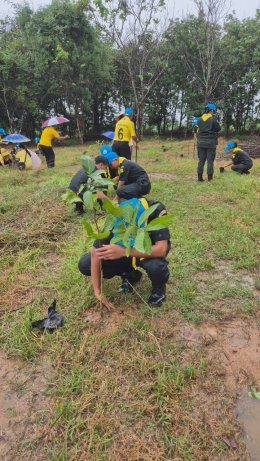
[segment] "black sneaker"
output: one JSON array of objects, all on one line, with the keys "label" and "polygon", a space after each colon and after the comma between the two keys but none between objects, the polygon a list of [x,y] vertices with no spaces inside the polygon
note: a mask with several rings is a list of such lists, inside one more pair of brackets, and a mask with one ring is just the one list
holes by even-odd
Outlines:
[{"label": "black sneaker", "polygon": [[134,271],[130,273],[125,276],[122,276],[122,283],[120,287],[118,288],[117,292],[120,293],[131,293],[133,290],[132,286],[139,282],[142,276],[142,272],[141,272],[138,270],[134,270]]},{"label": "black sneaker", "polygon": [[148,300],[148,303],[153,307],[159,307],[166,299],[166,286],[164,285],[160,285],[162,286],[154,286],[152,289],[152,291],[150,296]]},{"label": "black sneaker", "polygon": [[204,181],[203,177],[199,175],[198,178],[198,182],[203,182]]},{"label": "black sneaker", "polygon": [[208,181],[212,181],[213,179],[213,174],[209,174],[208,177]]},{"label": "black sneaker", "polygon": [[77,214],[81,215],[84,214],[84,206],[82,202],[76,202],[75,205],[74,210]]}]

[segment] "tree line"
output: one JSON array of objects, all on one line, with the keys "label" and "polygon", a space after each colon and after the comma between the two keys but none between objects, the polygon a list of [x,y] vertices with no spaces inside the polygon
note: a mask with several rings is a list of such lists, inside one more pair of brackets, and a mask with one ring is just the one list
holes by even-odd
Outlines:
[{"label": "tree line", "polygon": [[234,13],[227,15],[225,11],[225,0],[194,0],[197,12],[182,18],[166,19],[164,0],[53,0],[50,5],[33,12],[29,5],[17,5],[13,16],[0,21],[0,124],[10,132],[19,131],[31,136],[37,134],[43,120],[52,114],[61,114],[69,118],[71,134],[77,136],[81,142],[100,133],[103,129],[112,128],[119,109],[126,105],[132,105],[135,109],[138,133],[151,132],[161,135],[187,134],[191,129],[193,116],[201,113],[206,102],[210,100],[217,105],[226,137],[233,131],[237,133],[259,133],[260,121],[259,93],[260,87],[260,10],[256,11],[255,17],[238,20]]}]

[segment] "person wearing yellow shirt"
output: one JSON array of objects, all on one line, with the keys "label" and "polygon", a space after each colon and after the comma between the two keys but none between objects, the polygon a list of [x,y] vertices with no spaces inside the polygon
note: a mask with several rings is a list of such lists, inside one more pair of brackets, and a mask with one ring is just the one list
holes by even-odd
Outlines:
[{"label": "person wearing yellow shirt", "polygon": [[32,163],[31,156],[28,150],[26,149],[24,145],[20,145],[20,147],[17,151],[15,155],[16,160],[18,169],[21,170],[28,170],[32,169]]},{"label": "person wearing yellow shirt", "polygon": [[60,141],[61,141],[65,140],[69,138],[69,135],[61,136],[54,126],[49,126],[44,129],[41,135],[40,141],[39,144],[40,149],[45,157],[48,168],[53,168],[55,165],[55,155],[54,151],[52,147],[52,142],[56,139]]},{"label": "person wearing yellow shirt", "polygon": [[12,163],[12,157],[10,151],[2,147],[0,147],[0,166],[3,166],[8,164],[11,165]]},{"label": "person wearing yellow shirt", "polygon": [[131,160],[131,150],[128,142],[136,141],[135,142],[137,146],[137,139],[134,124],[132,120],[133,114],[133,109],[129,107],[125,109],[123,116],[120,116],[116,124],[114,138],[112,146],[113,152],[117,153],[119,156],[124,157],[129,160]]}]

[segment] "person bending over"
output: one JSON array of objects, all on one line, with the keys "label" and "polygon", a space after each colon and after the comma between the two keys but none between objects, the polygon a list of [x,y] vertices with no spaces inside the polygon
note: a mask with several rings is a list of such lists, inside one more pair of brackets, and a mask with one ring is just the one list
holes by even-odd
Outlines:
[{"label": "person bending over", "polygon": [[[136,268],[141,268],[145,270],[152,284],[152,289],[148,301],[149,304],[154,307],[159,307],[166,298],[166,284],[169,278],[168,262],[166,257],[170,249],[170,234],[168,228],[164,228],[157,231],[150,231],[149,233],[152,243],[152,250],[150,255],[139,252],[135,248],[131,248],[129,257],[127,257],[125,248],[119,244],[109,243],[116,231],[114,227],[108,239],[95,240],[91,253],[84,254],[80,259],[78,266],[81,273],[86,276],[91,276],[95,297],[105,305],[109,309],[113,307],[109,300],[103,296],[101,290],[102,282],[101,278],[110,279],[116,276],[120,276],[122,280],[121,286],[119,287],[118,292],[132,292],[132,286],[139,282],[143,273]],[[158,206],[148,219],[149,222],[158,217],[167,214],[164,204],[158,201],[134,198],[122,203],[121,206],[130,202],[133,208],[145,204],[145,208],[148,208],[157,202]]]},{"label": "person bending over", "polygon": [[232,162],[231,164],[225,166],[229,166],[232,165],[231,168],[234,171],[241,174],[250,174],[249,170],[253,167],[253,162],[248,153],[237,147],[237,143],[232,141],[229,142],[227,142],[224,152],[232,154]]},{"label": "person bending over", "polygon": [[[68,187],[71,190],[76,194],[82,199],[84,194],[86,190],[85,186],[88,180],[89,176],[82,167],[72,178]],[[111,177],[110,172],[108,166],[108,162],[104,156],[99,155],[95,157],[95,167],[93,171],[98,170],[105,170],[104,177],[109,178]],[[75,202],[75,211],[79,214],[84,213],[84,206],[83,202]],[[81,187],[81,191],[79,191]]]},{"label": "person bending over", "polygon": [[61,141],[68,139],[69,139],[69,135],[61,136],[54,126],[49,126],[44,129],[41,135],[41,137],[39,143],[39,148],[41,152],[45,156],[48,169],[49,168],[53,168],[55,165],[55,155],[54,151],[52,147],[52,143],[54,139]]},{"label": "person bending over", "polygon": [[[115,170],[118,181],[118,186],[116,191],[117,199],[121,200],[123,199],[125,200],[133,198],[139,198],[149,193],[151,189],[151,184],[148,175],[144,169],[139,165],[131,161],[118,156],[115,152],[109,151],[105,156],[109,164],[109,167]],[[100,199],[104,198],[101,191],[99,195]]]}]

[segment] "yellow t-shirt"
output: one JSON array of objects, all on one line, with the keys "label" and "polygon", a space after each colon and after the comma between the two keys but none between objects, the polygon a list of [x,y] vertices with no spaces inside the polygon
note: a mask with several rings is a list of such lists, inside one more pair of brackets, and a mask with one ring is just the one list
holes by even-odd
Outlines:
[{"label": "yellow t-shirt", "polygon": [[40,141],[39,144],[47,147],[51,147],[52,145],[52,141],[59,136],[59,134],[55,128],[51,126],[44,129],[41,135]]},{"label": "yellow t-shirt", "polygon": [[25,169],[27,170],[32,168],[32,161],[30,156],[29,153],[26,153],[26,150],[22,149],[23,150],[19,150],[16,154],[16,159],[18,162],[25,163]]},{"label": "yellow t-shirt", "polygon": [[7,149],[1,148],[0,149],[0,164],[3,165],[9,160],[12,160],[12,157],[10,151],[5,150]]},{"label": "yellow t-shirt", "polygon": [[130,119],[128,116],[125,116],[116,123],[114,139],[114,141],[124,141],[129,142],[131,138],[136,136],[134,124]]}]

